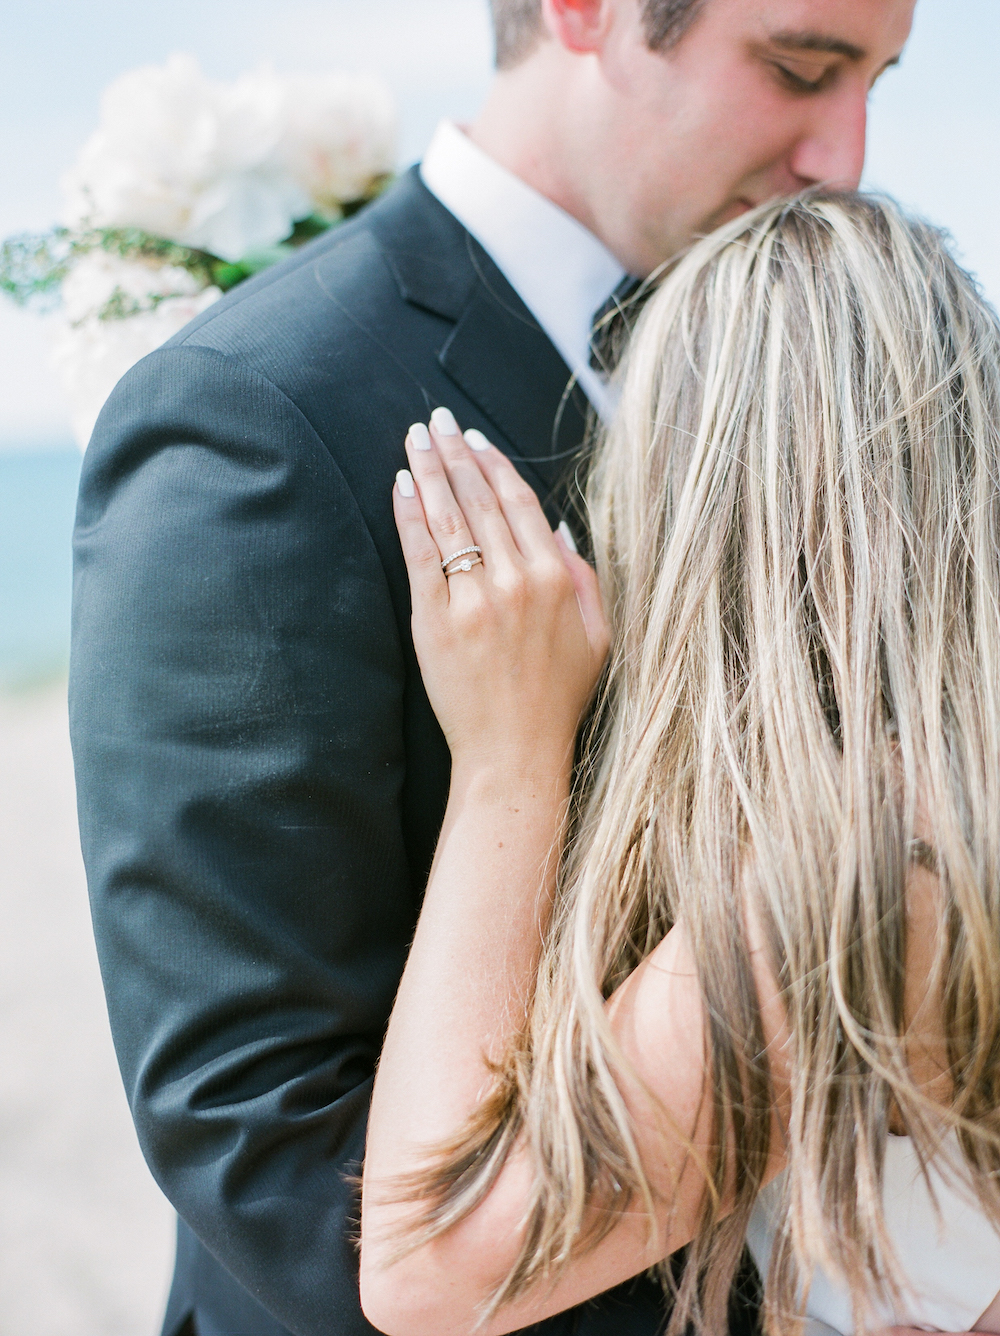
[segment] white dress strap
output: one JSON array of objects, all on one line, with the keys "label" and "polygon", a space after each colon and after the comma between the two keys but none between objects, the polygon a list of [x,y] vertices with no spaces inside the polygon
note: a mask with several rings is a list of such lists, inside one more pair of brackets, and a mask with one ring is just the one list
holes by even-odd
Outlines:
[{"label": "white dress strap", "polygon": [[[888,1231],[896,1250],[907,1286],[898,1306],[881,1308],[877,1318],[887,1326],[908,1326],[956,1332],[969,1330],[1000,1293],[1000,1238],[979,1205],[955,1135],[951,1134],[929,1176],[938,1207],[937,1211],[910,1138],[890,1137],[886,1150],[884,1206]],[[807,1305],[807,1336],[829,1336],[819,1327],[852,1336],[854,1330],[850,1302],[845,1290],[817,1272]],[[783,1175],[761,1194],[748,1231],[748,1243],[762,1273],[766,1275],[783,1195]]]}]

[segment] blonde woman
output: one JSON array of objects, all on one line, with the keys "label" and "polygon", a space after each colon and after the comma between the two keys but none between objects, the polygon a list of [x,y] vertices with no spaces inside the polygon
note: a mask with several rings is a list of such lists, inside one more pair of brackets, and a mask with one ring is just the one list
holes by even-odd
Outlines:
[{"label": "blonde woman", "polygon": [[[587,494],[600,579],[550,531],[532,493],[484,439],[412,430],[394,504],[412,587],[414,636],[427,689],[451,748],[454,769],[447,816],[376,1082],[364,1176],[361,1299],[371,1322],[393,1336],[493,1336],[531,1325],[691,1248],[673,1288],[672,1330],[724,1331],[726,1297],[747,1236],[766,1279],[765,1319],[771,1333],[796,1331],[801,1316],[843,1332],[896,1324],[1000,1331],[1000,657],[1000,330],[939,236],[881,201],[819,195],[757,211],[700,243],[672,272],[643,314],[627,361],[618,421],[598,450]],[[597,689],[596,707],[573,782],[578,727]]]}]

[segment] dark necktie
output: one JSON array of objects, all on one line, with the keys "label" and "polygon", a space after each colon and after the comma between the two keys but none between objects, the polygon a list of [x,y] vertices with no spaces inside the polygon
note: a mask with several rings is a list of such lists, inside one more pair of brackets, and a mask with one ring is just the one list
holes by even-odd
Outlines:
[{"label": "dark necktie", "polygon": [[611,374],[617,365],[642,306],[645,297],[651,289],[640,279],[627,275],[598,310],[592,320],[590,366],[596,371],[606,376]]}]

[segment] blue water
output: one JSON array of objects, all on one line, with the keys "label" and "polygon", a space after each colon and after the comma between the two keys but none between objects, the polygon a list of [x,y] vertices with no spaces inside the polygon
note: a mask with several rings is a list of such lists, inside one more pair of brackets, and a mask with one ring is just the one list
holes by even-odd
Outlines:
[{"label": "blue water", "polygon": [[0,688],[23,687],[58,677],[68,665],[71,588],[71,538],[81,456],[73,445],[58,445],[48,449],[0,450]]}]

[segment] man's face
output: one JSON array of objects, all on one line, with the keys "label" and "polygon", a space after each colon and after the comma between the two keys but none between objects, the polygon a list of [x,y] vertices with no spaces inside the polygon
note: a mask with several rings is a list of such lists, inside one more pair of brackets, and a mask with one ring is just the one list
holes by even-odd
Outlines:
[{"label": "man's face", "polygon": [[709,0],[691,28],[673,50],[653,53],[645,44],[638,0],[621,0],[602,48],[586,76],[598,82],[587,104],[596,108],[586,169],[587,205],[594,227],[632,272],[648,273],[697,236],[766,201],[820,183],[851,189],[858,187],[864,165],[868,95],[878,77],[898,60],[911,29],[915,0]]}]

